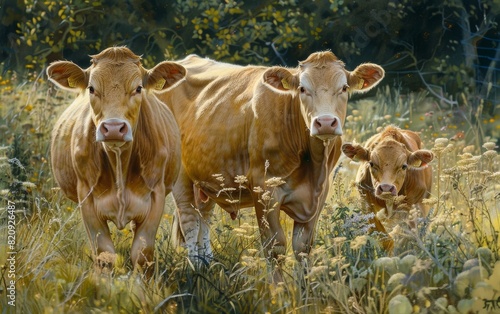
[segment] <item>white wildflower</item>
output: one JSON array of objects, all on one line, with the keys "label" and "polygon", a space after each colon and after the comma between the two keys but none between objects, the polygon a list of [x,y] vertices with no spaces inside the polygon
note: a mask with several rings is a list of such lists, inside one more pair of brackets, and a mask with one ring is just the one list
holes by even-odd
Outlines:
[{"label": "white wildflower", "polygon": [[265,181],[266,186],[273,187],[277,187],[286,183],[287,182],[283,181],[280,177],[274,177]]},{"label": "white wildflower", "polygon": [[475,151],[475,147],[474,145],[470,145],[463,148],[463,153],[470,153],[470,154],[474,152]]},{"label": "white wildflower", "polygon": [[31,182],[22,182],[22,186],[24,187],[33,189],[36,188],[36,184],[35,184]]},{"label": "white wildflower", "polygon": [[488,150],[482,154],[486,158],[491,160],[497,156],[497,152],[493,150]]},{"label": "white wildflower", "polygon": [[449,140],[446,138],[437,138],[435,141],[435,147],[438,148],[445,148],[448,144]]},{"label": "white wildflower", "polygon": [[259,194],[264,192],[264,190],[259,186],[253,188],[253,192],[258,193],[259,193]]},{"label": "white wildflower", "polygon": [[483,144],[482,147],[488,150],[488,151],[495,150],[495,148],[497,148],[496,144],[493,142],[487,142]]},{"label": "white wildflower", "polygon": [[243,184],[247,182],[248,182],[248,180],[246,176],[242,175],[237,175],[234,182],[239,184]]},{"label": "white wildflower", "polygon": [[368,241],[368,237],[366,235],[362,235],[357,237],[351,242],[351,249],[356,250],[360,249],[366,245]]},{"label": "white wildflower", "polygon": [[270,191],[266,191],[262,194],[261,198],[263,201],[267,201],[266,202],[271,200],[272,199],[271,194],[271,192]]}]

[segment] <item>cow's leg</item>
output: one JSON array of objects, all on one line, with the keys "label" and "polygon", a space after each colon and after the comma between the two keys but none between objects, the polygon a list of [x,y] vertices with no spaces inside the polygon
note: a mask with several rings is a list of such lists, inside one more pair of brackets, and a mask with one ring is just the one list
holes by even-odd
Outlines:
[{"label": "cow's leg", "polygon": [[296,259],[300,261],[309,254],[313,244],[315,232],[315,230],[319,215],[319,212],[309,221],[305,223],[294,222],[293,232],[292,245]]},{"label": "cow's leg", "polygon": [[261,240],[265,256],[268,258],[271,264],[274,282],[279,282],[283,281],[281,266],[283,259],[283,257],[286,253],[286,239],[285,234],[279,221],[279,217],[280,211],[279,207],[270,209],[265,208],[262,204],[256,202],[255,210],[261,236]]},{"label": "cow's leg", "polygon": [[381,241],[381,243],[384,249],[391,255],[393,254],[394,244],[394,240],[390,237],[385,228],[379,219],[375,215],[371,220],[370,218],[370,223],[375,225],[374,229],[379,232],[383,234],[383,238]]},{"label": "cow's leg", "polygon": [[165,196],[171,191],[165,191],[165,187],[162,185],[158,185],[153,191],[151,195],[151,207],[146,217],[140,222],[135,222],[135,233],[131,249],[131,259],[134,266],[139,265],[149,278],[153,273],[154,267],[154,247],[157,230],[163,214],[165,202]]},{"label": "cow's leg", "polygon": [[86,228],[93,254],[95,258],[95,261],[99,267],[112,269],[116,257],[115,250],[107,223],[98,217],[92,196],[88,196],[84,201],[81,205],[81,209],[82,219]]},{"label": "cow's leg", "polygon": [[207,198],[201,197],[201,202],[195,198],[200,198],[196,194],[199,189],[195,189],[192,182],[182,167],[180,173],[174,186],[173,193],[177,208],[175,215],[173,230],[176,230],[173,235],[173,240],[176,245],[182,245],[187,249],[190,260],[194,262],[198,263],[201,259],[208,262],[213,258],[210,242],[209,231],[209,218],[214,206],[214,202]]},{"label": "cow's leg", "polygon": [[211,217],[213,213],[213,209],[216,203],[210,199],[196,206],[197,207],[201,216],[200,219],[200,226],[199,230],[197,243],[198,249],[198,257],[202,259],[208,263],[213,259],[213,253],[210,241],[210,225]]}]

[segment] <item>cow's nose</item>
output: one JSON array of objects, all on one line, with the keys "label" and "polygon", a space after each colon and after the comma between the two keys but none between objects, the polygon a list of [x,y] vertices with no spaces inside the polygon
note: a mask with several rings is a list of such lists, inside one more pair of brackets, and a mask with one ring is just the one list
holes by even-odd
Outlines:
[{"label": "cow's nose", "polygon": [[377,192],[378,195],[388,192],[395,196],[397,195],[397,191],[395,186],[392,184],[379,184],[376,192]]},{"label": "cow's nose", "polygon": [[103,121],[100,126],[99,132],[102,136],[102,141],[128,141],[127,136],[129,133],[129,129],[128,124],[122,121],[110,120],[112,121]]},{"label": "cow's nose", "polygon": [[330,115],[322,115],[314,118],[312,124],[311,135],[321,136],[325,136],[342,135],[342,129],[340,126],[340,122],[338,118],[334,116]]}]

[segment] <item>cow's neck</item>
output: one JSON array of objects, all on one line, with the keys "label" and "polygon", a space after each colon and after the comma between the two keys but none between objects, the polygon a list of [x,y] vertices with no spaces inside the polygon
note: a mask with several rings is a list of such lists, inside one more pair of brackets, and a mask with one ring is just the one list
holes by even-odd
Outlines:
[{"label": "cow's neck", "polygon": [[332,156],[331,152],[336,141],[336,138],[328,141],[324,141],[309,135],[310,131],[303,118],[300,108],[300,101],[297,96],[294,100],[288,118],[294,122],[290,124],[291,128],[285,133],[294,134],[299,140],[297,146],[299,146],[292,149],[297,153],[301,151],[308,156],[308,160],[303,162],[308,162],[312,167],[310,174],[312,183],[317,186],[316,193],[320,194],[324,189],[324,185],[328,183],[328,174],[330,173],[330,169]]},{"label": "cow's neck", "polygon": [[317,197],[321,200],[325,199],[328,192],[328,188],[329,182],[328,177],[332,169],[334,155],[333,157],[332,151],[337,141],[337,138],[325,141],[310,137],[310,151],[311,161],[313,165],[313,169],[312,170],[315,183],[318,184],[318,188],[315,191],[315,197]]},{"label": "cow's neck", "polygon": [[126,205],[125,184],[126,184],[129,167],[129,163],[131,154],[130,143],[126,143],[124,148],[121,147],[117,148],[106,147],[105,151],[108,157],[114,177],[115,181],[115,185],[117,192],[117,198],[119,206],[118,211],[118,221],[123,221],[125,213]]},{"label": "cow's neck", "polygon": [[116,148],[110,147],[104,147],[104,150],[107,156],[113,172],[115,179],[117,179],[119,175],[126,181],[129,167],[129,162],[131,155],[131,151],[130,147],[127,142],[124,146],[126,145],[128,147],[120,147]]}]

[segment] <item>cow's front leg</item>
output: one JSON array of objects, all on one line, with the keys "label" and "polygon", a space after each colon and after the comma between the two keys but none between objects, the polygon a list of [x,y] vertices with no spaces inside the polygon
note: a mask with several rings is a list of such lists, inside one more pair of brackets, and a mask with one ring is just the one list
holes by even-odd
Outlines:
[{"label": "cow's front leg", "polygon": [[319,214],[316,214],[310,221],[303,223],[294,221],[292,245],[296,259],[300,261],[310,253],[313,244],[315,232],[316,225],[318,220]]},{"label": "cow's front leg", "polygon": [[151,194],[151,207],[146,217],[140,222],[136,222],[135,234],[134,237],[131,250],[131,259],[135,267],[140,266],[148,278],[153,274],[154,268],[154,251],[155,239],[158,227],[162,217],[165,203],[165,197],[166,195],[165,188],[162,184],[161,186],[157,186]]},{"label": "cow's front leg", "polygon": [[266,208],[260,203],[256,203],[255,209],[259,227],[264,254],[271,264],[274,282],[279,282],[283,281],[281,266],[284,259],[283,257],[286,253],[286,237],[279,221],[279,215],[280,213],[279,206],[270,209]]},{"label": "cow's front leg", "polygon": [[374,226],[375,231],[380,232],[382,237],[381,241],[382,247],[387,251],[389,255],[392,255],[394,250],[394,241],[387,232],[384,226],[380,220],[378,219],[376,215],[374,217],[369,220],[370,224],[373,224]]},{"label": "cow's front leg", "polygon": [[93,254],[95,263],[101,268],[112,269],[116,258],[115,249],[111,237],[107,222],[98,217],[97,210],[98,210],[94,204],[93,198],[89,196],[85,200],[83,204],[81,204],[81,212],[83,221],[86,228]]},{"label": "cow's front leg", "polygon": [[207,263],[210,263],[213,259],[213,253],[210,241],[210,223],[213,212],[213,209],[216,203],[210,199],[203,203],[198,205],[199,214],[201,215],[200,220],[200,226],[199,230],[197,243],[198,249],[198,257],[203,260]]}]

